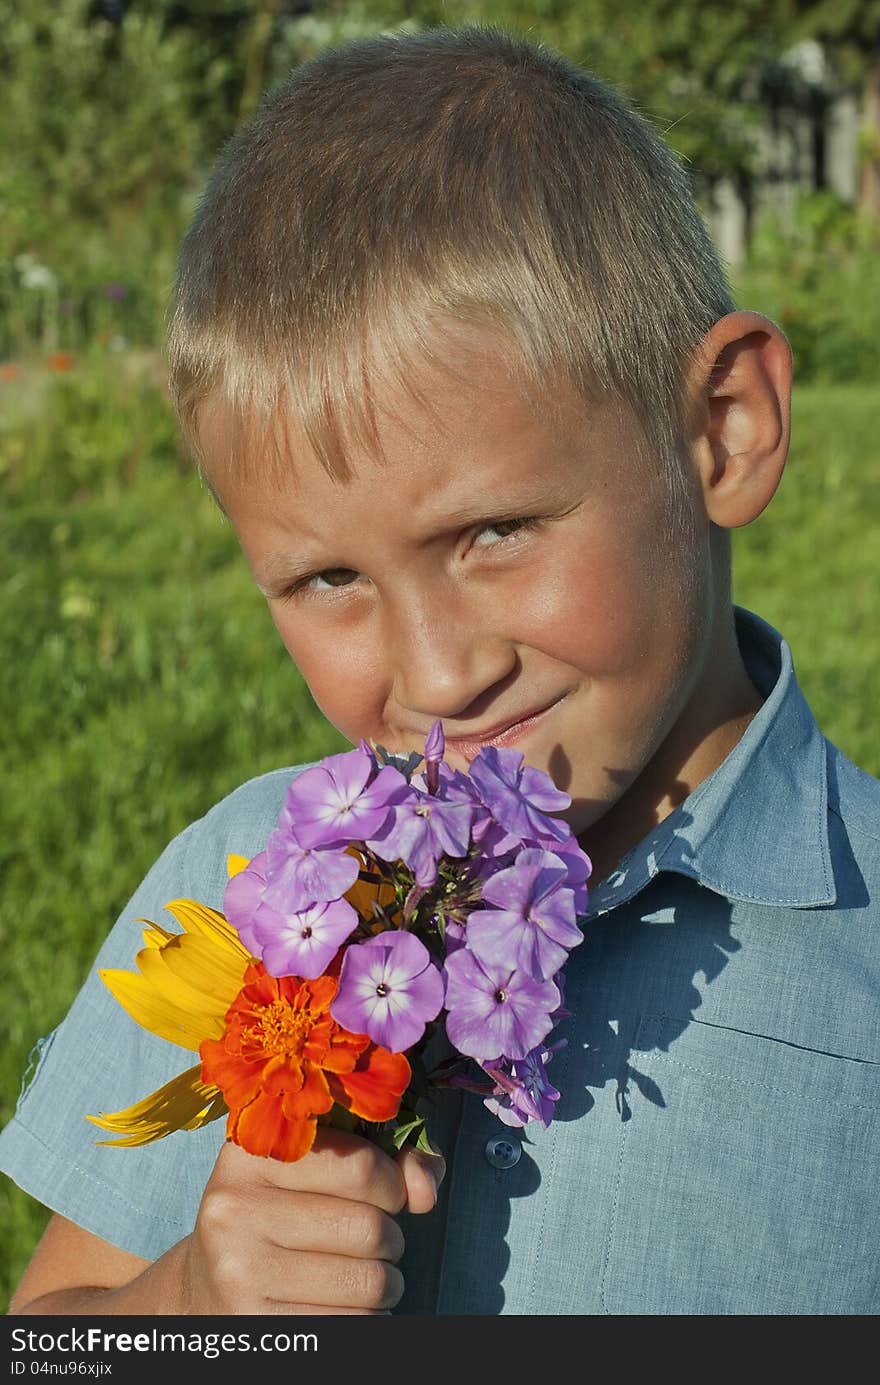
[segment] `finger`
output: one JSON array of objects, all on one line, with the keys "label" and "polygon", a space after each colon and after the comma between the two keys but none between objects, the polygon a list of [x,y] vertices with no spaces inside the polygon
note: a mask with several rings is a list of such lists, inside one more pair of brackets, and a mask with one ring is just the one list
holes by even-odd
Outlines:
[{"label": "finger", "polygon": [[426,1152],[408,1149],[401,1154],[398,1163],[404,1181],[406,1192],[406,1210],[413,1213],[424,1213],[430,1211],[436,1205],[438,1190],[445,1176],[446,1168],[445,1160],[441,1153],[430,1154]]},{"label": "finger", "polygon": [[267,1279],[263,1293],[266,1300],[301,1305],[307,1303],[331,1309],[381,1311],[390,1309],[397,1304],[403,1294],[404,1282],[400,1269],[386,1261],[357,1259],[338,1255],[303,1252],[286,1252],[267,1248]]},{"label": "finger", "polygon": [[372,1204],[393,1216],[402,1209],[406,1200],[406,1189],[399,1165],[374,1144],[359,1136],[325,1127],[318,1130],[313,1149],[301,1159],[289,1163],[251,1155],[228,1142],[219,1155],[216,1168],[219,1177],[236,1185],[260,1185],[304,1192],[322,1193]]},{"label": "finger", "polygon": [[404,1237],[399,1225],[392,1217],[373,1204],[325,1195],[273,1189],[268,1197],[264,1194],[261,1207],[255,1210],[261,1217],[267,1239],[280,1248],[340,1255],[358,1259],[373,1259],[397,1262],[404,1252]]}]

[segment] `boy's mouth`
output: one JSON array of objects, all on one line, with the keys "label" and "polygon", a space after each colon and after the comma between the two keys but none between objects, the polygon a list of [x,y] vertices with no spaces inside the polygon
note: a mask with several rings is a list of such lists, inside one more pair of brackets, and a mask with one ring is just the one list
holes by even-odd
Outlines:
[{"label": "boy's mouth", "polygon": [[471,734],[466,737],[446,736],[446,748],[457,752],[470,762],[484,746],[504,747],[514,744],[547,714],[561,703],[569,694],[565,693],[551,702],[512,721],[507,721],[488,728],[477,734]]}]

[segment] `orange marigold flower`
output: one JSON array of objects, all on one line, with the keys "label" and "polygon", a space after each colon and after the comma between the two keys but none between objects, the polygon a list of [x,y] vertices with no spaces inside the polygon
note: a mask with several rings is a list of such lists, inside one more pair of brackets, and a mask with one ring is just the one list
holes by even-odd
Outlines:
[{"label": "orange marigold flower", "polygon": [[247,968],[242,988],[227,1013],[223,1037],[204,1040],[200,1046],[203,1082],[219,1089],[228,1105],[227,1136],[250,1153],[292,1162],[306,1155],[314,1142],[318,1117],[327,1114],[336,1103],[369,1122],[380,1122],[394,1118],[412,1075],[406,1055],[390,1052],[363,1035],[350,1034],[334,1021],[328,1010],[338,985],[334,976],[325,974],[313,980],[293,976],[273,977],[256,961]]}]

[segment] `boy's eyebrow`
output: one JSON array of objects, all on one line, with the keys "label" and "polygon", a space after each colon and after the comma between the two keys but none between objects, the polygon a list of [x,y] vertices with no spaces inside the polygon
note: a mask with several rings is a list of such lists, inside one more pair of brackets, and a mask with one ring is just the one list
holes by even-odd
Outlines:
[{"label": "boy's eyebrow", "polygon": [[583,496],[573,497],[570,485],[548,486],[546,478],[542,478],[538,487],[524,489],[522,493],[496,503],[486,496],[470,499],[444,510],[442,514],[431,518],[430,531],[426,536],[440,535],[457,528],[466,528],[478,523],[493,524],[531,516],[560,516],[574,508]]},{"label": "boy's eyebrow", "polygon": [[[489,525],[527,517],[530,512],[540,511],[542,516],[561,517],[575,509],[580,502],[580,498],[573,501],[571,495],[548,500],[545,494],[543,504],[531,503],[522,498],[516,503],[491,507],[486,503],[463,504],[457,508],[445,511],[441,520],[432,523],[428,538],[479,523]],[[298,558],[282,551],[260,559],[260,573],[253,576],[256,584],[264,595],[272,595],[280,589],[288,587],[324,568],[346,566],[319,559]]]}]

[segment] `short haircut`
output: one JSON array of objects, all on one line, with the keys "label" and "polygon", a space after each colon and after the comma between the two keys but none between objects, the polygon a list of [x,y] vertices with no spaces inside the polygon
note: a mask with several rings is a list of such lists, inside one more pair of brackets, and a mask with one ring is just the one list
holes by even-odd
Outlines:
[{"label": "short haircut", "polygon": [[587,401],[613,395],[635,409],[650,447],[678,487],[684,419],[683,374],[705,332],[735,304],[681,162],[653,126],[607,83],[542,44],[486,24],[360,38],[324,51],[293,70],[222,150],[181,246],[169,320],[169,381],[184,436],[199,459],[198,414],[207,397],[220,397],[240,421],[269,420],[282,401],[294,410],[318,456],[333,474],[346,471],[341,438],[374,436],[370,387],[378,364],[405,383],[419,352],[430,359],[444,320],[493,328],[511,345],[528,378],[540,386],[564,371]]}]

